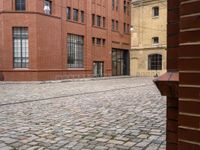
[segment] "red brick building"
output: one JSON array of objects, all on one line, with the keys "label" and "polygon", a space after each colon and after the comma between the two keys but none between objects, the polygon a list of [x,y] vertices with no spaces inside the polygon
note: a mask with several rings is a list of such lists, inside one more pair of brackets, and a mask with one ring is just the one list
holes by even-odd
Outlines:
[{"label": "red brick building", "polygon": [[51,80],[72,77],[88,76],[119,75],[129,75],[129,60],[130,38],[129,27],[130,29],[130,15],[129,0],[59,0],[0,0],[0,80]]},{"label": "red brick building", "polygon": [[167,51],[168,55],[167,66],[168,72],[156,80],[156,83],[162,94],[167,96],[167,150],[200,150],[200,0],[168,0],[168,30]]}]

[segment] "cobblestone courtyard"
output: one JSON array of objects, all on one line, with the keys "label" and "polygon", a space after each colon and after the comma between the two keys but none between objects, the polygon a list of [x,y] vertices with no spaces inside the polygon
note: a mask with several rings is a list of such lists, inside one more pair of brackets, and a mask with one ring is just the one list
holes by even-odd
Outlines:
[{"label": "cobblestone courtyard", "polygon": [[69,82],[37,83],[33,82],[29,84],[23,83],[0,83],[0,150],[41,150],[45,149],[54,150],[66,150],[70,149],[77,150],[81,149],[100,150],[122,150],[127,149],[138,150],[142,149],[154,150],[158,149],[165,150],[165,126],[166,110],[165,105],[166,101],[161,96],[153,83],[151,78],[120,78],[118,79],[98,80]]}]

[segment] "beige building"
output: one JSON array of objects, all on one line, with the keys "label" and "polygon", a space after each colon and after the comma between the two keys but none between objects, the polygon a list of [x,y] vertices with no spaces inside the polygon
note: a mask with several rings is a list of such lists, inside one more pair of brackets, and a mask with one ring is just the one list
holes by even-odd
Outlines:
[{"label": "beige building", "polygon": [[167,0],[132,0],[132,26],[131,30],[132,36],[131,47],[130,60],[131,76],[153,76],[160,75],[166,72],[166,40],[167,34],[166,30],[167,24]]}]

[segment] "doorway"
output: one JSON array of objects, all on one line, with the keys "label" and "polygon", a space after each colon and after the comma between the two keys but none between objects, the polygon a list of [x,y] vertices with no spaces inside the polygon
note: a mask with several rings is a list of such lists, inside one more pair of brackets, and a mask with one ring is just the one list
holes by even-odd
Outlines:
[{"label": "doorway", "polygon": [[94,77],[103,77],[104,75],[104,62],[100,61],[97,61],[93,62],[93,71]]},{"label": "doorway", "polygon": [[129,52],[128,50],[112,49],[112,75],[115,76],[129,75],[130,74],[129,69]]}]

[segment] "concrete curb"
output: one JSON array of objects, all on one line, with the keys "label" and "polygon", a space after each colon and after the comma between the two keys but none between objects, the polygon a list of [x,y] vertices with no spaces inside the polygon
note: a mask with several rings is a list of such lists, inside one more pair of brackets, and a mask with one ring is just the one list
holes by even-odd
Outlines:
[{"label": "concrete curb", "polygon": [[0,85],[7,84],[28,84],[26,83],[31,84],[44,84],[57,83],[72,82],[79,82],[90,81],[105,80],[117,79],[128,78],[133,78],[130,76],[113,76],[115,77],[111,76],[113,77],[106,77],[90,78],[83,78],[71,79],[57,80],[41,81],[0,81]]}]

